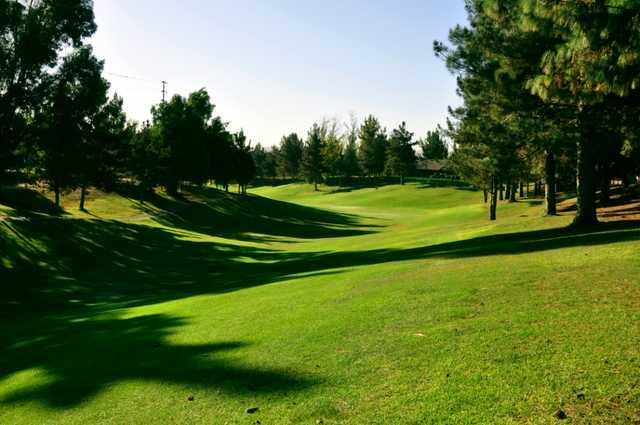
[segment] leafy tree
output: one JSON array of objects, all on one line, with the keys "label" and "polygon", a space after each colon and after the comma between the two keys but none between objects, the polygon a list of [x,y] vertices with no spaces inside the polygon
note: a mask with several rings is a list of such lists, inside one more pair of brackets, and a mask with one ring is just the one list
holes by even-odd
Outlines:
[{"label": "leafy tree", "polygon": [[386,174],[400,177],[400,183],[404,186],[404,178],[414,171],[416,158],[413,148],[413,134],[406,129],[406,123],[402,122],[398,128],[393,130],[389,138],[387,149],[385,168]]},{"label": "leafy tree", "polygon": [[315,123],[309,131],[307,140],[304,149],[302,164],[302,173],[308,181],[314,184],[314,190],[318,191],[318,183],[322,182],[323,162],[322,156],[323,144],[322,129],[319,125]]},{"label": "leafy tree", "polygon": [[280,171],[283,176],[296,177],[300,174],[304,148],[304,143],[295,132],[282,138],[279,150],[280,156],[279,165]]},{"label": "leafy tree", "polygon": [[96,29],[93,12],[93,2],[89,0],[32,1],[20,0],[13,1],[3,0],[0,4],[0,182],[9,167],[15,164],[14,151],[21,136],[21,129],[25,129],[26,114],[41,106],[45,90],[40,86],[45,83],[54,83],[46,70],[57,65],[59,53],[66,47],[71,45],[79,47],[83,39],[93,34]]},{"label": "leafy tree", "polygon": [[374,116],[370,115],[365,120],[360,129],[359,136],[360,140],[359,151],[359,159],[363,170],[370,176],[380,175],[384,170],[387,140],[385,130],[381,128],[379,121]]},{"label": "leafy tree", "polygon": [[358,125],[354,116],[347,127],[346,140],[343,152],[342,171],[343,174],[348,177],[357,176],[361,174],[360,166],[358,160]]},{"label": "leafy tree", "polygon": [[255,176],[256,174],[256,167],[251,152],[250,142],[247,142],[247,138],[243,131],[241,130],[233,135],[234,147],[233,153],[234,173],[234,177],[238,184],[238,191],[246,195],[248,185]]},{"label": "leafy tree", "polygon": [[341,137],[339,133],[337,123],[335,121],[324,123],[323,140],[322,153],[323,169],[331,176],[337,176],[342,174],[343,164],[343,147]]},{"label": "leafy tree", "polygon": [[207,147],[208,131],[214,107],[211,103],[208,93],[203,89],[193,93],[187,98],[176,95],[169,101],[152,108],[152,112],[154,123],[159,129],[161,138],[170,152],[166,185],[167,191],[173,195],[177,194],[181,182],[186,181],[200,185],[209,179],[210,157]]},{"label": "leafy tree", "polygon": [[163,182],[163,178],[166,174],[166,170],[169,162],[169,150],[163,143],[157,127],[152,127],[147,121],[135,134],[131,140],[129,149],[130,153],[128,169],[132,175],[137,181],[141,192],[140,196],[144,203],[144,195]]},{"label": "leafy tree", "polygon": [[97,155],[93,184],[108,190],[114,187],[119,175],[123,174],[127,168],[126,156],[130,154],[130,141],[135,131],[134,124],[129,122],[123,108],[124,102],[123,98],[116,94],[100,108],[92,123],[94,139],[98,148],[96,151]]},{"label": "leafy tree", "polygon": [[215,181],[217,185],[222,186],[228,192],[228,186],[233,178],[233,165],[231,160],[233,152],[233,137],[227,129],[228,123],[224,122],[220,117],[214,117],[206,128],[205,135],[205,148],[207,159],[207,180],[211,181]]},{"label": "leafy tree", "polygon": [[419,141],[423,159],[438,160],[447,159],[449,154],[447,145],[440,130],[436,130],[434,131],[428,131],[426,137],[422,140]]},{"label": "leafy tree", "polygon": [[263,148],[259,142],[252,148],[251,153],[256,169],[256,176],[259,178],[264,178],[269,175],[268,171],[269,163],[269,154],[266,149]]},{"label": "leafy tree", "polygon": [[103,63],[94,57],[90,45],[76,50],[64,59],[58,71],[49,77],[50,94],[43,104],[38,117],[42,130],[40,139],[44,158],[44,176],[51,184],[55,193],[55,204],[60,207],[60,195],[62,190],[79,186],[83,189],[80,208],[84,208],[84,192],[96,165],[98,151],[91,122],[96,120],[101,107],[105,103],[108,84],[101,76]]}]

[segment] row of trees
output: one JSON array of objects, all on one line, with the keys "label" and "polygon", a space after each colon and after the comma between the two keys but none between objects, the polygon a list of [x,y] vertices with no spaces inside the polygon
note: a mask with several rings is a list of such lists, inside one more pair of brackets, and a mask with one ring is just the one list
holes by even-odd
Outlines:
[{"label": "row of trees", "polygon": [[84,40],[96,31],[91,0],[57,0],[53,1],[0,1],[0,146],[0,188],[17,175],[40,181],[46,181],[55,193],[55,202],[59,207],[61,193],[66,190],[80,188],[80,208],[84,210],[87,188],[93,186],[112,190],[120,179],[136,181],[144,192],[162,184],[170,194],[176,194],[183,182],[198,184],[213,181],[228,190],[229,184],[234,180],[243,192],[256,173],[250,144],[242,131],[232,134],[220,117],[213,116],[214,106],[205,90],[200,90],[187,97],[177,96],[152,108],[152,121],[140,126],[128,121],[123,109],[123,99],[117,96],[108,99],[109,84],[103,77],[103,62],[97,59]]},{"label": "row of trees", "polygon": [[423,159],[445,159],[448,155],[448,148],[441,131],[429,132],[424,139],[414,141],[414,134],[408,131],[404,122],[388,134],[375,116],[368,116],[360,126],[355,118],[342,126],[337,120],[326,120],[314,124],[308,132],[306,140],[303,140],[295,133],[284,136],[279,145],[266,150],[258,144],[253,152],[258,177],[272,178],[277,176],[295,178],[302,177],[316,186],[326,177],[343,177],[366,176],[373,177],[385,175],[397,177],[404,183],[404,177],[413,175],[418,157],[414,148],[421,148]]},{"label": "row of trees", "polygon": [[448,44],[435,42],[435,52],[458,77],[458,90],[464,101],[463,106],[452,111],[447,133],[456,145],[452,160],[459,174],[489,192],[491,201],[490,217],[495,220],[498,192],[506,185],[513,188],[520,182],[540,178],[544,181],[547,214],[556,214],[556,193],[559,184],[565,186],[576,180],[577,203],[576,226],[597,223],[596,204],[608,202],[610,182],[614,176],[627,183],[638,175],[640,166],[640,144],[638,140],[640,119],[640,4],[634,0],[603,1],[581,0],[566,2],[547,0],[466,0],[470,26],[452,28]]}]

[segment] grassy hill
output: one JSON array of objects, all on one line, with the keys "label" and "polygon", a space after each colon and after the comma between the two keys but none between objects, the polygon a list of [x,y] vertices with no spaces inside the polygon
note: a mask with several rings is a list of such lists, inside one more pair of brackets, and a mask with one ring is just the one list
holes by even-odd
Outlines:
[{"label": "grassy hill", "polygon": [[561,407],[572,423],[640,423],[640,226],[629,220],[607,223],[589,232],[566,229],[571,214],[543,218],[538,201],[500,205],[498,223],[489,223],[479,194],[464,188],[433,188],[417,184],[353,189],[326,187],[316,194],[310,186],[297,184],[259,188],[247,197],[205,189],[192,190],[178,201],[158,193],[141,203],[133,193],[94,194],[88,205],[89,214],[76,212],[73,196],[66,200],[68,213],[56,215],[47,199],[34,192],[18,192],[9,205],[0,206],[1,265],[0,336],[0,424],[163,423],[236,424],[555,423],[554,412]]}]

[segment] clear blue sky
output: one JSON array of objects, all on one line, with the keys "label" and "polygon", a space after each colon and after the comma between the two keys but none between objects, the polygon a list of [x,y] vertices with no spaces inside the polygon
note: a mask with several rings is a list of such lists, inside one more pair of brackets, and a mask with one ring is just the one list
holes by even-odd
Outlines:
[{"label": "clear blue sky", "polygon": [[278,143],[282,135],[295,131],[304,136],[313,122],[327,116],[346,120],[352,111],[361,119],[368,114],[375,114],[388,129],[404,121],[419,136],[445,122],[448,106],[458,104],[454,79],[432,52],[433,39],[446,39],[450,27],[465,20],[463,0],[336,1],[251,0],[94,0],[98,31],[92,40],[97,55],[106,61],[105,69],[108,73],[128,75],[142,80],[127,79],[107,74],[114,90],[124,97],[126,109],[131,118],[140,121],[148,118],[150,107],[161,100],[161,80],[167,80],[169,94],[186,94],[203,86],[208,90],[216,107],[216,112],[229,122],[232,130],[243,128],[253,142],[268,145]]}]

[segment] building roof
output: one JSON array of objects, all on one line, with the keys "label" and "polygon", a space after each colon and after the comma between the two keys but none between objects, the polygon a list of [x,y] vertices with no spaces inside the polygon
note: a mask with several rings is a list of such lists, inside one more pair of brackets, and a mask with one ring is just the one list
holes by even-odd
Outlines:
[{"label": "building roof", "polygon": [[427,159],[423,160],[418,160],[416,167],[418,170],[431,171],[441,171],[446,168],[448,164],[448,160],[444,159],[442,160],[432,160]]}]

